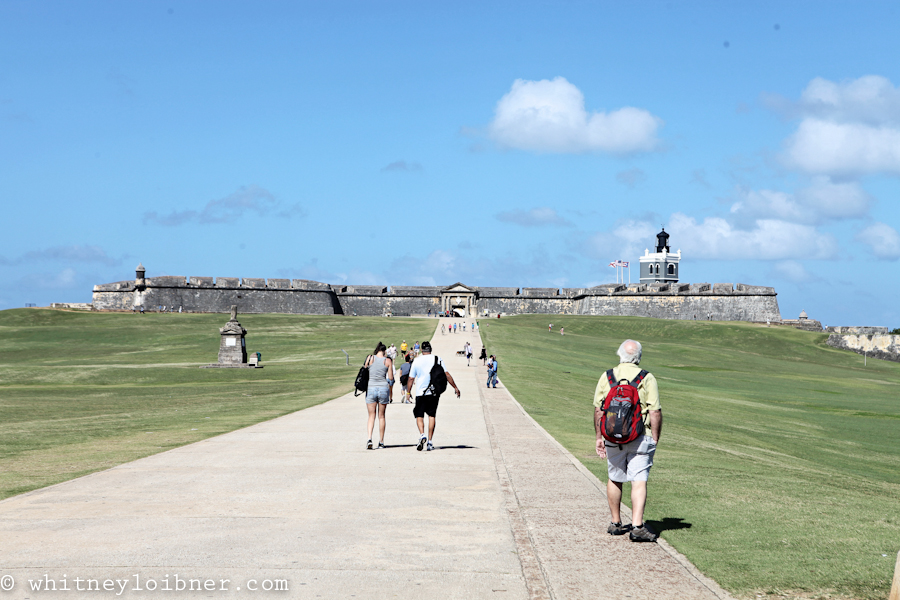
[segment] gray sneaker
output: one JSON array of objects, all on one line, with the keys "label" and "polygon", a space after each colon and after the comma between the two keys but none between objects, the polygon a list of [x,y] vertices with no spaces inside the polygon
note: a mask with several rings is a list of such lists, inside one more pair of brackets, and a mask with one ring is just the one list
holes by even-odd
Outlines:
[{"label": "gray sneaker", "polygon": [[633,528],[629,535],[632,542],[655,542],[659,535],[651,529],[645,522],[642,526]]},{"label": "gray sneaker", "polygon": [[608,527],[607,532],[612,535],[623,535],[629,532],[633,529],[632,524],[628,524],[616,523],[611,522]]},{"label": "gray sneaker", "polygon": [[433,442],[428,441],[427,444],[426,450],[428,451],[432,451],[435,449],[432,443]]},{"label": "gray sneaker", "polygon": [[373,443],[371,439],[367,441],[366,448],[370,450],[373,449]]},{"label": "gray sneaker", "polygon": [[416,447],[417,451],[422,451],[424,448],[427,441],[427,439],[425,436],[421,436],[418,443]]}]

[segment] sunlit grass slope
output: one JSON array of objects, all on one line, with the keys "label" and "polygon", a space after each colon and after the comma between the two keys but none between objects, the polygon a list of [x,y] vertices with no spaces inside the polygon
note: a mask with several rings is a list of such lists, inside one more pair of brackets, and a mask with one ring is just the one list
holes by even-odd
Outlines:
[{"label": "sunlit grass slope", "polygon": [[643,366],[658,377],[665,423],[649,487],[648,520],[699,568],[728,589],[741,595],[787,589],[805,595],[831,591],[864,598],[886,598],[900,541],[900,364],[869,359],[865,368],[861,356],[825,346],[826,335],[743,323],[717,323],[605,317],[553,317],[554,333],[547,333],[547,316],[520,316],[482,322],[481,333],[490,353],[499,353],[502,381],[531,415],[600,478],[606,480],[606,462],[595,457],[591,400],[599,376],[618,361],[614,351],[625,338],[638,339],[644,346]]},{"label": "sunlit grass slope", "polygon": [[[248,351],[262,353],[264,369],[199,369],[199,365],[217,362],[219,331],[228,315],[165,314],[102,314],[23,309],[0,311],[0,498],[35,489],[302,409],[351,391],[357,368],[380,339],[386,343],[430,339],[436,322],[422,319],[349,318],[284,315],[238,315],[247,331]],[[350,368],[341,349],[351,354]]]}]

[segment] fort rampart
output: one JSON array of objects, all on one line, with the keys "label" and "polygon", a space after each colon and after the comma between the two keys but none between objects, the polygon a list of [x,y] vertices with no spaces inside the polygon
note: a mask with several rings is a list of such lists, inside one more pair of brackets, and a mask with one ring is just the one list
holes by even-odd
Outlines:
[{"label": "fort rampart", "polygon": [[160,306],[187,312],[226,312],[236,304],[240,313],[344,314],[365,316],[434,314],[449,306],[459,311],[460,296],[467,298],[463,314],[470,316],[489,314],[564,314],[650,317],[671,319],[732,321],[779,322],[781,317],[774,288],[741,284],[609,284],[588,288],[537,288],[449,286],[369,286],[333,285],[305,280],[218,277],[181,277],[165,276],[96,285],[93,292],[93,309],[98,310],[132,310],[142,306],[147,310],[156,310]]}]

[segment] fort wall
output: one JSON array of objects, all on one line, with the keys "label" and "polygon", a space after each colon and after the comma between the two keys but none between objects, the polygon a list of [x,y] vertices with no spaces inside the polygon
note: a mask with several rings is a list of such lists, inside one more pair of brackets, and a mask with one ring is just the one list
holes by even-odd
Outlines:
[{"label": "fort wall", "polygon": [[243,313],[340,314],[340,306],[337,302],[333,290],[326,284],[303,280],[240,278],[180,277],[158,277],[132,282],[122,282],[94,286],[93,305],[95,310],[128,310],[142,306],[148,310],[155,310],[160,305],[190,312],[228,312],[233,304]]},{"label": "fort wall", "polygon": [[389,314],[401,316],[436,313],[440,310],[441,287],[436,287],[394,286],[390,287],[382,286],[334,286],[337,299],[344,315],[379,316]]},{"label": "fort wall", "polygon": [[[222,277],[178,277],[166,276],[94,285],[93,304],[94,310],[129,310],[142,306],[147,310],[156,310],[160,306],[187,312],[227,312],[235,304],[240,313],[338,314],[367,316],[435,314],[441,310],[443,294],[457,294],[439,286],[340,286],[305,280]],[[764,322],[781,320],[774,288],[725,283],[709,284],[662,283],[658,284],[608,284],[590,288],[561,288],[465,287],[474,297],[473,314],[565,314],[650,317],[672,319],[703,319]]]},{"label": "fort wall", "polygon": [[609,316],[637,316],[657,318],[689,320],[745,321],[762,322],[770,321],[781,322],[781,317],[774,288],[755,286],[723,284],[664,284],[652,286],[641,284],[628,286],[614,284],[586,290],[583,296],[575,300],[575,314]]}]

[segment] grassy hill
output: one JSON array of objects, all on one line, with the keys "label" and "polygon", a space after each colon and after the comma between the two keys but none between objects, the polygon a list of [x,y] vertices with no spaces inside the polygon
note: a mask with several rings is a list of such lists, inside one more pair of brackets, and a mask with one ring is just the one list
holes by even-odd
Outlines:
[{"label": "grassy hill", "polygon": [[[0,498],[39,488],[299,410],[349,392],[358,367],[380,339],[386,343],[430,339],[436,322],[419,319],[352,318],[284,315],[238,315],[247,331],[248,351],[262,353],[264,369],[199,369],[198,365],[216,362],[220,336],[218,330],[228,319],[227,315],[165,314],[105,314],[24,309],[0,311]],[[352,367],[347,367],[342,348],[350,354]],[[364,409],[360,409],[361,439]]]},{"label": "grassy hill", "polygon": [[499,354],[501,380],[532,416],[600,478],[606,480],[606,462],[595,457],[591,402],[598,378],[618,361],[614,351],[626,337],[643,343],[643,365],[658,378],[665,422],[649,486],[647,519],[703,572],[737,594],[777,593],[814,598],[833,592],[860,598],[886,598],[900,541],[900,364],[873,360],[863,367],[863,357],[825,346],[826,335],[743,323],[716,323],[633,318],[553,317],[554,333],[547,333],[548,316],[529,315],[482,321],[481,333],[490,353]]}]

